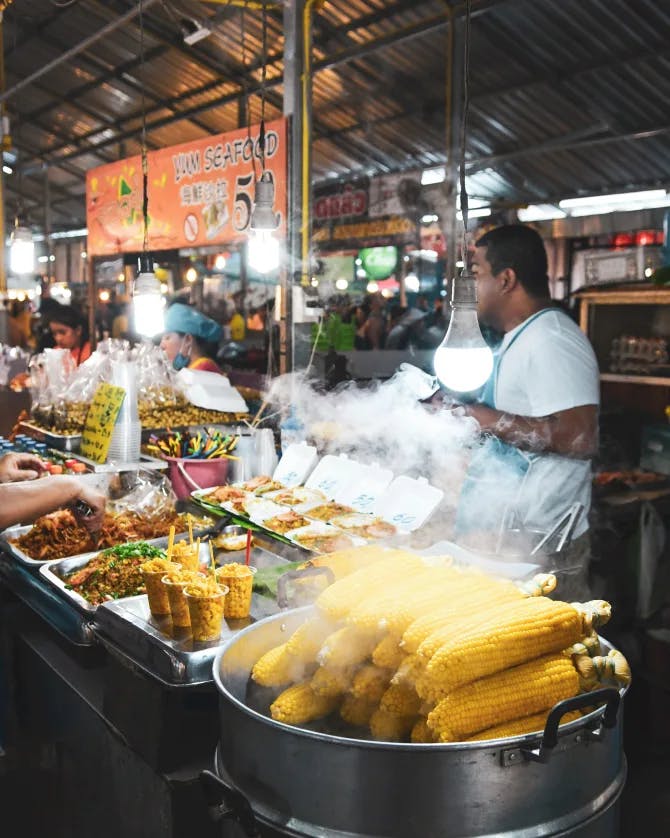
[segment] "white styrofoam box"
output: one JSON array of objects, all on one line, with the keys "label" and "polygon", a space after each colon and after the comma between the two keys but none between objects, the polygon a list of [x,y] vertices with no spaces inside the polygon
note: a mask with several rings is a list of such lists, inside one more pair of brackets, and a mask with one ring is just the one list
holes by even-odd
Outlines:
[{"label": "white styrofoam box", "polygon": [[193,404],[200,407],[224,412],[245,413],[249,410],[247,405],[237,389],[232,386],[227,376],[212,372],[185,368],[178,372],[176,378],[179,386],[188,400]]},{"label": "white styrofoam box", "polygon": [[424,478],[412,478],[401,475],[396,477],[383,493],[378,497],[373,512],[388,522],[394,524],[399,532],[411,532],[417,529],[427,520],[444,496],[444,492],[428,483]]},{"label": "white styrofoam box", "polygon": [[393,479],[393,472],[389,469],[384,468],[377,465],[369,465],[356,463],[357,470],[351,483],[345,486],[336,498],[340,502],[351,506],[358,512],[372,512],[379,497],[390,484]]},{"label": "white styrofoam box", "polygon": [[273,479],[290,488],[301,485],[313,469],[318,459],[317,449],[302,442],[290,445],[285,451],[273,473]]},{"label": "white styrofoam box", "polygon": [[317,489],[323,492],[329,500],[337,500],[344,490],[355,481],[357,472],[356,464],[345,455],[326,455],[319,462],[305,484],[307,488]]},{"label": "white styrofoam box", "polygon": [[249,518],[256,523],[261,523],[267,519],[286,512],[285,508],[278,505],[264,498],[253,498],[245,503],[245,507]]},{"label": "white styrofoam box", "polygon": [[341,536],[349,540],[353,546],[362,546],[366,543],[365,539],[345,533],[341,530],[325,522],[315,521],[308,526],[292,530],[286,533],[284,536],[294,543],[313,552],[323,552],[300,542],[300,536],[320,535]]},{"label": "white styrofoam box", "polygon": [[323,493],[315,489],[308,489],[302,486],[298,486],[290,489],[284,489],[266,493],[266,497],[274,502],[285,506],[291,508],[307,504],[311,506],[321,503],[325,503],[327,499]]},{"label": "white styrofoam box", "polygon": [[448,541],[441,541],[420,552],[425,557],[450,555],[459,564],[476,568],[497,577],[521,581],[530,578],[542,569],[539,564],[515,561],[507,561],[486,556]]}]

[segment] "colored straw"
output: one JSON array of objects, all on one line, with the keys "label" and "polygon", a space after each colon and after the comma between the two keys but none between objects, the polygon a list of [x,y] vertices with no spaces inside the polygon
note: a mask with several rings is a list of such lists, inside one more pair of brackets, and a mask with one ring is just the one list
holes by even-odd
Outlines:
[{"label": "colored straw", "polygon": [[245,561],[245,565],[249,565],[250,561],[250,557],[252,536],[252,532],[248,528],[247,533],[246,548]]}]

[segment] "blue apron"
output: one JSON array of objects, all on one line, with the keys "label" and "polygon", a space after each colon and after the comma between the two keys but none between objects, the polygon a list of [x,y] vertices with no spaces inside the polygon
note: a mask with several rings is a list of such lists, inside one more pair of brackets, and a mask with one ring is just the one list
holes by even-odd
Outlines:
[{"label": "blue apron", "polygon": [[[498,531],[503,523],[503,517],[517,498],[525,476],[535,456],[501,440],[495,436],[487,434],[479,448],[473,453],[461,490],[454,528],[456,535],[477,531]],[[496,408],[495,393],[499,366],[504,354],[524,330],[537,318],[548,311],[557,311],[554,307],[535,312],[520,328],[505,347],[495,352],[493,370],[482,391],[479,402],[492,408]],[[484,497],[486,502],[480,504],[477,497]],[[491,502],[493,498],[502,500],[500,504]]]}]

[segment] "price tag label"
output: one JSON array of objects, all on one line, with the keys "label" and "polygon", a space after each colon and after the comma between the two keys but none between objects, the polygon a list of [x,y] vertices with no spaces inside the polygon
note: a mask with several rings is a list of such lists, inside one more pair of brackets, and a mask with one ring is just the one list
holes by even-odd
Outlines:
[{"label": "price tag label", "polygon": [[125,388],[105,383],[101,383],[97,388],[88,411],[82,436],[81,453],[86,457],[98,463],[103,463],[106,459],[115,423],[125,395]]}]

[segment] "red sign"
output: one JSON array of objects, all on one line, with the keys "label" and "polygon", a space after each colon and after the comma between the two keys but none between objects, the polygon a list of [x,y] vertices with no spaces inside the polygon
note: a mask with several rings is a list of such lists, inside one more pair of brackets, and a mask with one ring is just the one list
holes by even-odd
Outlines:
[{"label": "red sign", "polygon": [[[230,243],[244,237],[248,229],[253,205],[255,180],[261,173],[258,137],[259,129],[258,125],[249,132],[246,128],[148,153],[148,244],[150,251]],[[142,184],[142,165],[140,155],[92,169],[87,173],[86,186],[88,239],[87,248],[89,255],[107,255],[125,252],[138,252],[143,249]],[[265,135],[265,170],[271,173],[275,186],[274,208],[278,222],[278,235],[283,236],[286,230],[287,196],[287,138],[286,121],[282,119],[267,123]]]},{"label": "red sign", "polygon": [[348,184],[341,193],[323,196],[315,199],[314,206],[315,221],[324,221],[352,216],[366,215],[368,204],[368,193],[362,189],[354,190],[352,185]]}]

